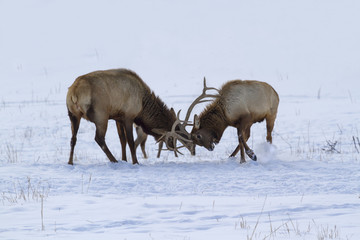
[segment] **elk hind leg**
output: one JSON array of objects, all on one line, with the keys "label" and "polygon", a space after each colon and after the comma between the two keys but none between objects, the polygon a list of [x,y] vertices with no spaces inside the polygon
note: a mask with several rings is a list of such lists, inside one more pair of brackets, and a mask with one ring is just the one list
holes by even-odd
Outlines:
[{"label": "elk hind leg", "polygon": [[96,142],[100,147],[106,155],[111,162],[118,162],[108,148],[105,141],[105,137],[107,129],[109,116],[108,118],[107,114],[99,110],[100,109],[104,109],[100,106],[95,106],[93,103],[88,109],[86,113],[87,116],[90,121],[94,123],[96,127],[95,140]]},{"label": "elk hind leg", "polygon": [[70,144],[71,146],[70,155],[69,159],[68,164],[73,165],[73,160],[74,150],[77,140],[77,133],[79,128],[81,117],[78,117],[73,114],[69,111],[68,110],[68,114],[71,122],[72,136]]},{"label": "elk hind leg", "polygon": [[274,127],[275,117],[271,116],[272,117],[267,117],[266,120],[267,135],[266,139],[271,145],[272,143],[272,132]]},{"label": "elk hind leg", "polygon": [[107,156],[110,161],[113,162],[118,162],[108,148],[106,143],[105,140],[105,136],[107,128],[107,120],[105,120],[99,123],[95,123],[96,127],[96,131],[95,140],[97,143]]}]

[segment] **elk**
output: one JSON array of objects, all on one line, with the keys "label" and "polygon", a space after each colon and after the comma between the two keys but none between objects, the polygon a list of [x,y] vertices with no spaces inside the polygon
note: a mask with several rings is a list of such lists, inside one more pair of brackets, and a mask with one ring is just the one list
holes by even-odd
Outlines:
[{"label": "elk", "polygon": [[276,91],[268,84],[264,82],[246,80],[248,81],[236,80],[230,81],[224,84],[220,90],[215,89],[219,94],[213,95],[206,94],[206,90],[215,88],[206,88],[206,81],[204,77],[204,88],[203,92],[190,106],[185,120],[187,120],[193,107],[207,97],[215,97],[215,100],[205,108],[203,112],[199,116],[195,114],[193,127],[191,134],[194,144],[204,147],[210,151],[214,150],[215,144],[219,143],[225,129],[229,126],[237,128],[238,140],[239,144],[230,156],[235,157],[237,153],[241,150],[240,164],[245,162],[244,147],[246,153],[252,160],[256,161],[257,157],[253,151],[246,143],[250,136],[250,129],[252,125],[257,122],[261,122],[266,119],[267,134],[266,139],[269,143],[272,143],[272,132],[277,113],[279,101],[279,97]]},{"label": "elk", "polygon": [[70,155],[68,163],[72,165],[75,145],[77,140],[77,133],[79,128],[81,117],[94,123],[96,127],[95,140],[111,162],[118,162],[108,148],[105,139],[109,119],[115,120],[122,150],[122,160],[127,161],[126,154],[126,144],[128,144],[130,149],[133,164],[138,164],[133,135],[133,123],[141,127],[145,133],[154,136],[157,141],[164,141],[169,150],[178,151],[176,144],[176,140],[180,140],[191,152],[194,148],[191,139],[182,136],[189,136],[189,133],[180,134],[176,127],[181,123],[173,110],[169,110],[165,104],[150,89],[136,73],[127,69],[114,69],[110,70],[97,71],[78,77],[69,88],[66,99],[68,113],[71,123],[72,134]]}]

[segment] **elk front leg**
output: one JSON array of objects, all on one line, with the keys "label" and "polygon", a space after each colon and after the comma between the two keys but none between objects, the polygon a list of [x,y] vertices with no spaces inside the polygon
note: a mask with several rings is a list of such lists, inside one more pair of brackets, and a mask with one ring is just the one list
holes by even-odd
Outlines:
[{"label": "elk front leg", "polygon": [[159,147],[158,151],[157,158],[160,158],[161,153],[163,146],[163,141],[160,141],[159,143]]},{"label": "elk front leg", "polygon": [[[249,140],[250,134],[250,130],[251,126],[247,127],[247,128],[245,132],[245,139],[244,139],[247,143],[248,138]],[[239,144],[234,151],[230,156],[231,157],[235,157],[238,152],[239,152],[240,148],[240,144]],[[239,134],[239,129],[238,131],[238,136]]]},{"label": "elk front leg", "polygon": [[125,123],[125,128],[127,141],[129,146],[132,157],[133,164],[139,164],[137,158],[135,149],[135,145],[133,135],[133,121],[131,120],[126,120]]},{"label": "elk front leg", "polygon": [[254,161],[257,161],[257,157],[252,149],[249,148],[247,144],[244,140],[242,136],[242,135],[239,136],[240,142],[241,140],[245,149],[246,154]]},{"label": "elk front leg", "polygon": [[246,161],[245,159],[244,148],[243,144],[239,136],[239,143],[238,147],[240,150],[240,163],[245,163]]},{"label": "elk front leg", "polygon": [[239,152],[240,148],[240,144],[238,144],[236,148],[230,156],[231,157],[235,157],[238,152]]},{"label": "elk front leg", "polygon": [[126,152],[126,145],[127,143],[125,134],[125,130],[123,126],[123,124],[122,124],[118,121],[116,121],[116,125],[118,133],[120,140],[122,152],[122,159],[123,161],[127,161]]},{"label": "elk front leg", "polygon": [[[248,156],[254,161],[258,160],[257,159],[256,155],[255,154],[252,149],[249,148],[246,142],[243,137],[243,134],[240,128],[238,130],[238,135],[240,148],[241,152],[242,150],[243,152],[245,147],[245,151]],[[245,162],[245,158],[242,158],[241,161],[242,163],[244,159],[244,163]]]}]

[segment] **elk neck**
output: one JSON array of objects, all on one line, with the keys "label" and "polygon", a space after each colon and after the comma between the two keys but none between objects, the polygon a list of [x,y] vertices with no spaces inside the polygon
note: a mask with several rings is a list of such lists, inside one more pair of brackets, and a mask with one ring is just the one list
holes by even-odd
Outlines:
[{"label": "elk neck", "polygon": [[151,130],[153,129],[158,129],[166,131],[171,131],[172,125],[176,120],[176,117],[169,109],[160,98],[156,96],[153,92],[152,92],[145,95],[142,102],[143,106],[142,110],[139,114],[135,119],[134,122],[138,125],[142,127],[145,133],[154,136],[156,140],[161,136]]},{"label": "elk neck", "polygon": [[219,142],[225,130],[229,125],[224,113],[223,109],[221,106],[221,102],[217,100],[211,104],[206,107],[204,111],[200,114],[199,119],[200,117],[200,128],[208,129]]}]

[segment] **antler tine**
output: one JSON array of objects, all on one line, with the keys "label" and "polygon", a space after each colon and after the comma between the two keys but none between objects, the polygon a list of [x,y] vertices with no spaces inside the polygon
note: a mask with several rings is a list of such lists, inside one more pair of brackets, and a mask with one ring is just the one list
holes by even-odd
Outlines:
[{"label": "antler tine", "polygon": [[[182,124],[180,123],[187,123],[187,121],[181,121],[180,119],[180,115],[181,109],[180,109],[177,114],[177,119],[173,124],[172,128],[171,133],[174,138],[174,139],[178,139],[185,142],[191,142],[192,140],[185,138],[178,133],[182,133],[186,135],[189,135],[185,130]],[[178,125],[179,125],[180,130],[178,131],[175,130]]]},{"label": "antler tine", "polygon": [[219,96],[219,94],[213,95],[215,94],[206,94],[206,91],[210,90],[214,90],[218,92],[219,93],[220,91],[216,88],[211,87],[207,87],[206,83],[206,79],[204,76],[203,89],[202,94],[194,100],[192,104],[189,107],[185,118],[184,123],[187,124],[191,113],[193,109],[195,106],[196,105],[205,101],[206,100],[201,100],[208,97],[214,98],[218,98]]},{"label": "antler tine", "polygon": [[214,90],[218,92],[220,91],[216,88],[212,87],[207,87],[206,84],[206,79],[204,76],[204,83],[203,81],[204,86],[203,90],[203,94],[205,94],[206,90]]},{"label": "antler tine", "polygon": [[177,114],[176,118],[177,118],[173,124],[172,126],[171,133],[175,133],[175,129],[178,124],[181,123],[180,119],[180,115],[181,109],[180,109]]},{"label": "antler tine", "polygon": [[[181,154],[182,155],[184,154],[182,153],[177,149],[180,149],[176,146],[177,144],[177,138],[182,136],[178,136],[176,133],[172,132],[170,133],[169,133],[166,139],[165,144],[166,144],[167,150],[174,151],[175,157],[178,157],[177,153]],[[170,136],[173,137],[173,147],[171,147],[168,145],[168,141],[167,141]]]},{"label": "antler tine", "polygon": [[160,152],[164,150],[165,151],[174,151],[175,156],[178,157],[177,153],[181,154],[182,155],[184,154],[177,149],[184,148],[185,146],[183,145],[179,147],[176,147],[176,146],[173,148],[169,146],[166,144],[166,147],[168,148],[164,149],[157,149],[161,151]]},{"label": "antler tine", "polygon": [[[188,148],[190,148],[186,145],[192,143],[191,135],[186,131],[185,127],[190,125],[189,122],[189,118],[192,111],[196,104],[211,101],[209,100],[203,99],[209,97],[214,98],[218,98],[220,94],[207,94],[206,91],[210,90],[214,90],[219,93],[218,89],[211,87],[206,86],[206,79],[204,76],[203,89],[202,94],[194,100],[194,101],[190,106],[188,110],[184,121],[180,121],[180,116],[181,110],[179,110],[176,116],[176,119],[173,124],[170,133],[159,129],[153,129],[154,132],[160,135],[160,139],[159,137],[156,143],[165,142],[167,150],[174,151],[175,156],[178,157],[177,153],[182,154],[178,149],[177,144],[177,139]],[[172,137],[172,147],[169,146],[169,138]],[[176,128],[178,125],[179,129],[177,131]],[[162,151],[160,149],[159,153]]]},{"label": "antler tine", "polygon": [[[176,144],[177,144],[177,140],[174,136],[173,139],[173,148],[175,156],[176,157],[178,157],[177,153],[178,151]],[[173,128],[175,131],[174,125]],[[177,113],[180,113],[181,109],[180,111]]]},{"label": "antler tine", "polygon": [[[176,130],[176,127],[180,124],[181,126],[181,123],[180,118],[179,120],[181,110],[179,110],[177,114],[177,118],[174,122],[173,124],[170,132],[164,132],[160,130],[156,129],[153,129],[154,132],[160,134],[161,136],[157,141],[157,143],[161,142],[165,142],[168,151],[174,151],[175,156],[178,157],[177,153],[184,155],[178,149],[185,146],[182,146],[178,148],[177,146],[177,142],[178,138],[180,141],[186,142],[190,142],[193,140],[185,138],[179,134]],[[168,143],[168,141],[171,136],[172,138],[173,147],[170,147]],[[162,148],[160,151],[161,152]]]},{"label": "antler tine", "polygon": [[179,146],[181,147],[173,148],[162,149],[160,150],[169,151],[174,151],[175,156],[178,157],[177,153],[181,154],[179,155],[185,155],[177,149],[185,147],[183,146]]}]

